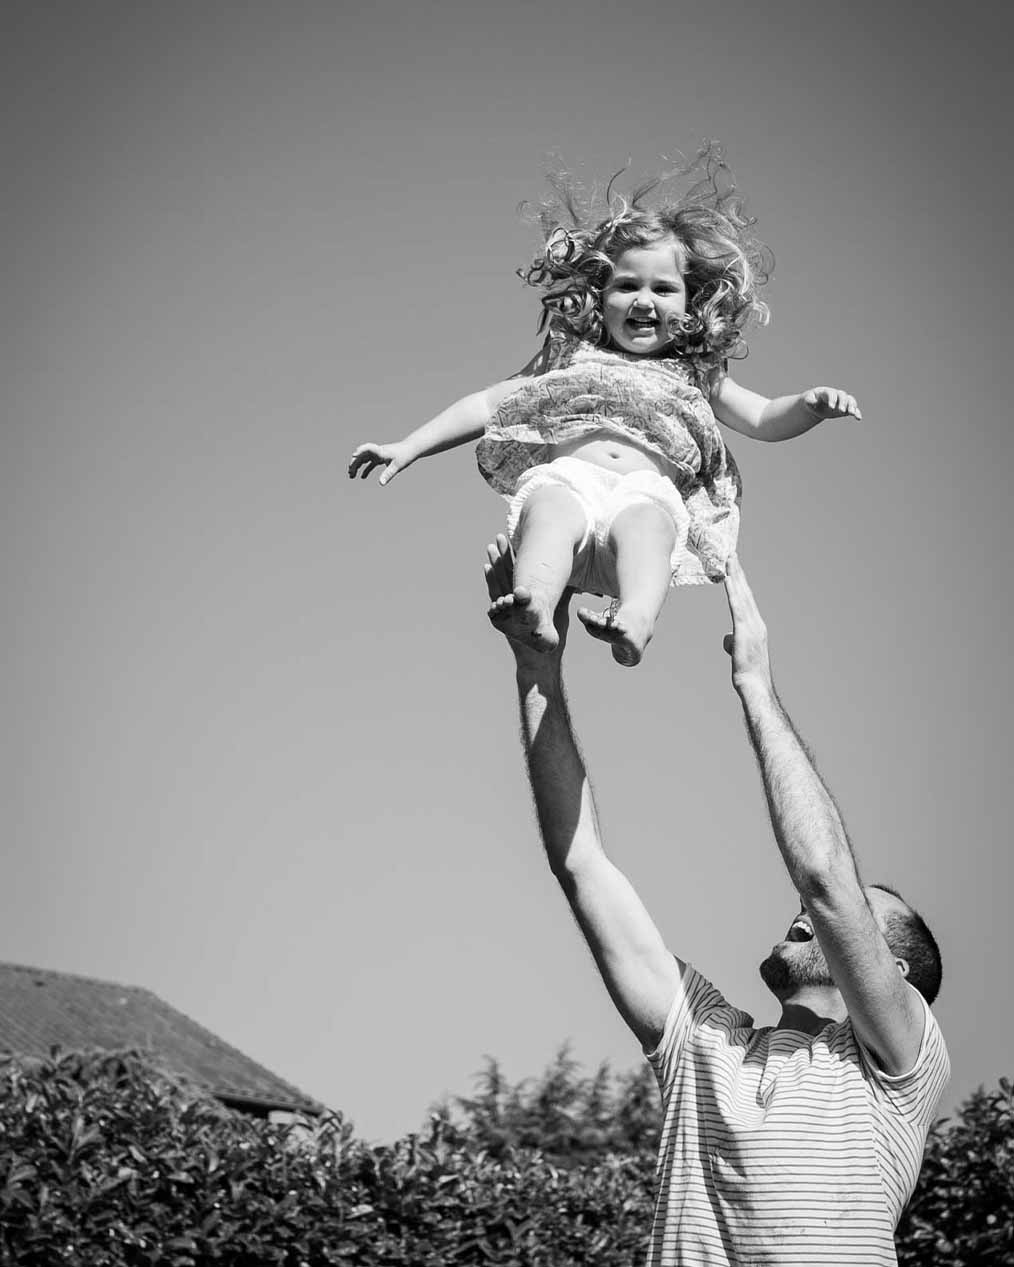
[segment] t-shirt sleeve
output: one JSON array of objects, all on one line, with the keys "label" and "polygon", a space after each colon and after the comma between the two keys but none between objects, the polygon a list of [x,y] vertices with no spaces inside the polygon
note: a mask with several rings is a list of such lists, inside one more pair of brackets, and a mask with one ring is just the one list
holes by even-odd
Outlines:
[{"label": "t-shirt sleeve", "polygon": [[924,997],[919,993],[925,1016],[923,1037],[919,1052],[911,1070],[899,1075],[890,1075],[881,1070],[871,1053],[856,1039],[860,1055],[872,1084],[878,1088],[880,1097],[888,1103],[894,1113],[924,1132],[928,1131],[934,1120],[942,1095],[950,1076],[950,1060],[941,1030]]},{"label": "t-shirt sleeve", "polygon": [[734,1009],[714,986],[689,964],[682,964],[679,984],[664,1026],[662,1035],[655,1049],[645,1054],[654,1071],[663,1094],[672,1081],[675,1069],[694,1030],[711,1018],[727,1017],[730,1023],[750,1022],[750,1018]]}]

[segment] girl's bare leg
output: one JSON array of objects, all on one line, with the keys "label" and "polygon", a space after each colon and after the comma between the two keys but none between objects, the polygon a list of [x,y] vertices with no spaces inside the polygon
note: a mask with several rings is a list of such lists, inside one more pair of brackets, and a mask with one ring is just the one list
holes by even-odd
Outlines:
[{"label": "girl's bare leg", "polygon": [[533,493],[522,508],[515,549],[513,592],[494,601],[489,610],[490,620],[509,637],[544,652],[552,651],[560,642],[554,623],[554,612],[573,569],[575,550],[584,535],[586,524],[585,512],[575,496],[568,489],[558,486],[546,486]]},{"label": "girl's bare leg", "polygon": [[670,588],[672,551],[675,543],[675,527],[670,517],[654,503],[640,503],[618,513],[610,531],[610,543],[615,552],[619,605],[614,612],[597,613],[585,608],[578,609],[578,616],[592,635],[610,643],[614,659],[621,665],[632,667],[639,663],[653,634],[655,623]]}]

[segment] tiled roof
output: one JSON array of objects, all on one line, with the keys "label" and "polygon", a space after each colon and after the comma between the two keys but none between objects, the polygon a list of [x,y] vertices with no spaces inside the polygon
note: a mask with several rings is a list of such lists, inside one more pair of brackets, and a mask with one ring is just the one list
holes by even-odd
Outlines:
[{"label": "tiled roof", "polygon": [[0,1053],[47,1057],[53,1045],[68,1050],[133,1048],[152,1052],[171,1070],[203,1086],[226,1104],[255,1111],[281,1110],[320,1113],[322,1106],[145,989],[14,964],[0,964]]}]

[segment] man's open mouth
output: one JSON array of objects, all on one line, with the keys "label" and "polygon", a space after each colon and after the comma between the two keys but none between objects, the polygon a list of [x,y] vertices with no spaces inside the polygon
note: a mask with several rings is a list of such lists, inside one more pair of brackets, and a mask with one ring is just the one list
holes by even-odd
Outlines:
[{"label": "man's open mouth", "polygon": [[786,936],[786,941],[793,942],[802,942],[812,940],[814,935],[812,928],[805,922],[799,920],[793,922]]}]

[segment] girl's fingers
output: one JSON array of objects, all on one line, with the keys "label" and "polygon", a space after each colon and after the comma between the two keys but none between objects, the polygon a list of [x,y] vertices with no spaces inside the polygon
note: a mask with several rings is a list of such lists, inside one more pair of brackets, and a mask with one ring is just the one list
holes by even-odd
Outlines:
[{"label": "girl's fingers", "polygon": [[365,478],[379,460],[372,446],[364,445],[358,447],[354,452],[348,466],[348,471],[350,478],[354,478],[357,474],[361,473],[361,477]]}]

